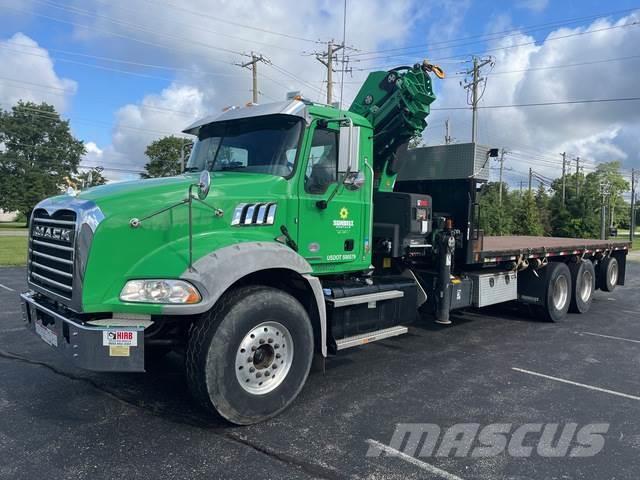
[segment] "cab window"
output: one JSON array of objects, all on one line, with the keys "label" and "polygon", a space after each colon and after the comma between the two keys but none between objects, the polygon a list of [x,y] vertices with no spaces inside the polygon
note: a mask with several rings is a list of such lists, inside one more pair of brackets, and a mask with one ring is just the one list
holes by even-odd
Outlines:
[{"label": "cab window", "polygon": [[338,131],[316,128],[313,135],[309,158],[305,175],[305,192],[313,194],[321,194],[326,192],[329,186],[337,181],[338,157]]}]

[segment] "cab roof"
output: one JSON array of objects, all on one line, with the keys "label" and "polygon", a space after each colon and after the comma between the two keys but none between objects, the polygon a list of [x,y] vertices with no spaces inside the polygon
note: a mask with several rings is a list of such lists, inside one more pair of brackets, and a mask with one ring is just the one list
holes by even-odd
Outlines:
[{"label": "cab roof", "polygon": [[304,119],[308,125],[313,118],[324,118],[328,119],[346,116],[352,119],[355,125],[366,126],[371,127],[370,123],[363,117],[348,111],[340,110],[328,105],[317,104],[304,100],[295,99],[282,102],[276,102],[257,105],[249,104],[244,107],[231,107],[226,109],[220,114],[205,117],[195,122],[182,131],[184,133],[198,135],[201,127],[216,122],[278,114],[298,116]]}]

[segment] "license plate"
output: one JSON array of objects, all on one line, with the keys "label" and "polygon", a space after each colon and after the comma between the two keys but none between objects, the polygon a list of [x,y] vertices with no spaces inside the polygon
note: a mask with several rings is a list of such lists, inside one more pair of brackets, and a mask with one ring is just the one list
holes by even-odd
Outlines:
[{"label": "license plate", "polygon": [[58,345],[57,335],[53,331],[46,327],[42,325],[40,321],[35,321],[35,331],[41,338],[44,342],[52,346],[57,347]]}]

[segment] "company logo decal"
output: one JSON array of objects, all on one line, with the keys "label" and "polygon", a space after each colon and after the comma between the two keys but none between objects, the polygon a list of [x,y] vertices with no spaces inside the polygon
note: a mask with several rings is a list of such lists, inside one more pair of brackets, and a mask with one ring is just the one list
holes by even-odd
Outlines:
[{"label": "company logo decal", "polygon": [[72,230],[63,228],[53,227],[48,226],[36,225],[33,229],[32,237],[44,238],[48,238],[52,239],[67,242],[71,244]]},{"label": "company logo decal", "polygon": [[333,226],[338,229],[342,229],[349,228],[353,227],[355,221],[351,220],[348,220],[349,212],[346,207],[342,207],[339,212],[340,219],[333,220]]}]

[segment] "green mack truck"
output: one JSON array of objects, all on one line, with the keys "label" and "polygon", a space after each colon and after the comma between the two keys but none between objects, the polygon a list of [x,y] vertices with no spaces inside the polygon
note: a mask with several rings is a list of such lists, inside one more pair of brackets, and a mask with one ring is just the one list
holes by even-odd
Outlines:
[{"label": "green mack truck", "polygon": [[144,372],[146,363],[173,349],[184,354],[189,388],[200,403],[235,424],[251,424],[274,416],[290,405],[304,386],[315,354],[321,361],[343,350],[407,332],[407,325],[430,314],[440,324],[450,324],[450,311],[508,302],[528,303],[546,321],[564,321],[568,311],[587,312],[596,288],[608,291],[623,283],[628,242],[528,237],[485,237],[479,226],[478,188],[489,179],[489,161],[496,151],[473,143],[408,149],[408,141],[423,132],[434,96],[430,74],[442,75],[438,67],[425,63],[370,74],[348,111],[295,98],[285,102],[228,109],[217,117],[200,120],[183,131],[197,138],[182,176],[112,184],[43,200],[34,210],[29,226],[28,291],[21,296],[27,327],[79,367],[95,371]]}]

